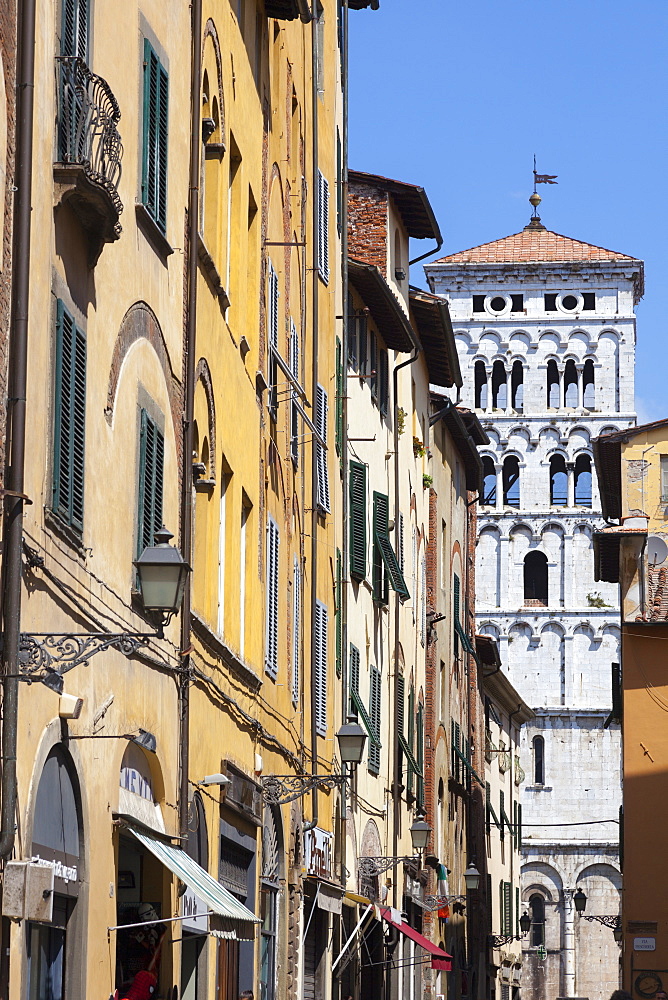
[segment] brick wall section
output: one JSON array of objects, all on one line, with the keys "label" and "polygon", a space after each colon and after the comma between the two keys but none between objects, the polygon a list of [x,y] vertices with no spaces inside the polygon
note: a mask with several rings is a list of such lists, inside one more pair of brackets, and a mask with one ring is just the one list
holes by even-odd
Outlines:
[{"label": "brick wall section", "polygon": [[[16,110],[15,103],[16,81],[16,5],[14,0],[6,0],[0,6],[0,55],[4,76],[6,100],[7,149],[5,186],[0,195],[4,200],[2,236],[2,267],[0,282],[0,427],[4,428],[6,423],[7,373],[9,331],[11,304],[12,224]],[[0,435],[0,467],[4,468],[5,433]]]},{"label": "brick wall section", "polygon": [[377,266],[383,275],[387,278],[388,202],[387,193],[365,184],[351,182],[349,186],[348,207],[348,252],[350,257]]}]

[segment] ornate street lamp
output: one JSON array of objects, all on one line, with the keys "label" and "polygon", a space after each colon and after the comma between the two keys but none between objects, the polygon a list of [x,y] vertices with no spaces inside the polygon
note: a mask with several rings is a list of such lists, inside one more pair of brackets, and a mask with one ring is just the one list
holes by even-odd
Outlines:
[{"label": "ornate street lamp", "polygon": [[531,925],[531,918],[526,909],[519,920],[522,936],[524,936],[529,932]]},{"label": "ornate street lamp", "polygon": [[586,908],[587,898],[584,892],[579,888],[573,895],[573,900],[576,910],[578,914],[583,914]]},{"label": "ornate street lamp", "polygon": [[420,809],[415,820],[409,830],[411,838],[413,849],[415,853],[420,855],[426,848],[432,829],[425,819],[425,814],[424,810]]},{"label": "ornate street lamp", "polygon": [[164,638],[163,628],[179,610],[190,568],[177,549],[169,544],[172,534],[163,526],[155,535],[155,545],[147,547],[135,562],[144,609],[156,625],[156,633],[128,632],[119,633],[103,632],[71,633],[20,633],[20,679],[28,682],[41,681],[60,694],[63,689],[63,674],[77,665],[87,665],[92,656],[109,648],[114,648],[129,656],[152,638]]},{"label": "ornate street lamp", "polygon": [[464,878],[467,891],[468,890],[476,890],[479,884],[480,874],[473,863],[470,863],[468,868],[464,873]]},{"label": "ornate street lamp", "polygon": [[262,778],[262,794],[267,804],[278,805],[296,800],[316,788],[323,789],[332,789],[339,786],[345,786],[347,779],[347,768],[356,766],[362,761],[367,735],[353,716],[349,716],[348,722],[341,727],[336,734],[341,760],[344,765],[343,774],[268,775]]}]

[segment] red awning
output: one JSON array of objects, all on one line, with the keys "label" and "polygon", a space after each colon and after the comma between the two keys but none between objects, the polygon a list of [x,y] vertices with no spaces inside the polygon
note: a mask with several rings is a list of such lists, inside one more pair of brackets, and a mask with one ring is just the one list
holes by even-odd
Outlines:
[{"label": "red awning", "polygon": [[404,921],[398,921],[393,920],[389,909],[381,908],[380,911],[382,916],[386,921],[427,951],[432,955],[431,968],[438,971],[451,971],[452,967],[451,962],[452,956],[436,945]]}]

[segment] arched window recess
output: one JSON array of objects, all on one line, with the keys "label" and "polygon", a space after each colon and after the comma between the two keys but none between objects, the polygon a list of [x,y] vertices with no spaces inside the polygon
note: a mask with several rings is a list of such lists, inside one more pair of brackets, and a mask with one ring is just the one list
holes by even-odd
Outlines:
[{"label": "arched window recess", "polygon": [[503,492],[503,499],[504,505],[519,508],[520,504],[520,471],[519,460],[516,456],[510,455],[504,459],[502,470]]},{"label": "arched window recess", "polygon": [[489,456],[483,456],[482,460],[483,474],[483,487],[480,496],[480,504],[483,506],[487,505],[492,506],[496,504],[497,482],[497,475],[494,460]]},{"label": "arched window recess", "polygon": [[524,561],[524,603],[533,606],[548,607],[548,562],[545,554],[537,550],[531,550],[526,555]]}]

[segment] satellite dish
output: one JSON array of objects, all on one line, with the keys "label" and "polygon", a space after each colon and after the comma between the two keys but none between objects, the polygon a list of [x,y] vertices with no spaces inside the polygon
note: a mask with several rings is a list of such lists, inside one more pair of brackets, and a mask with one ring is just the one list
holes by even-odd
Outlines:
[{"label": "satellite dish", "polygon": [[649,564],[654,567],[663,563],[668,556],[668,546],[663,538],[657,535],[649,535],[647,542],[647,551]]}]

